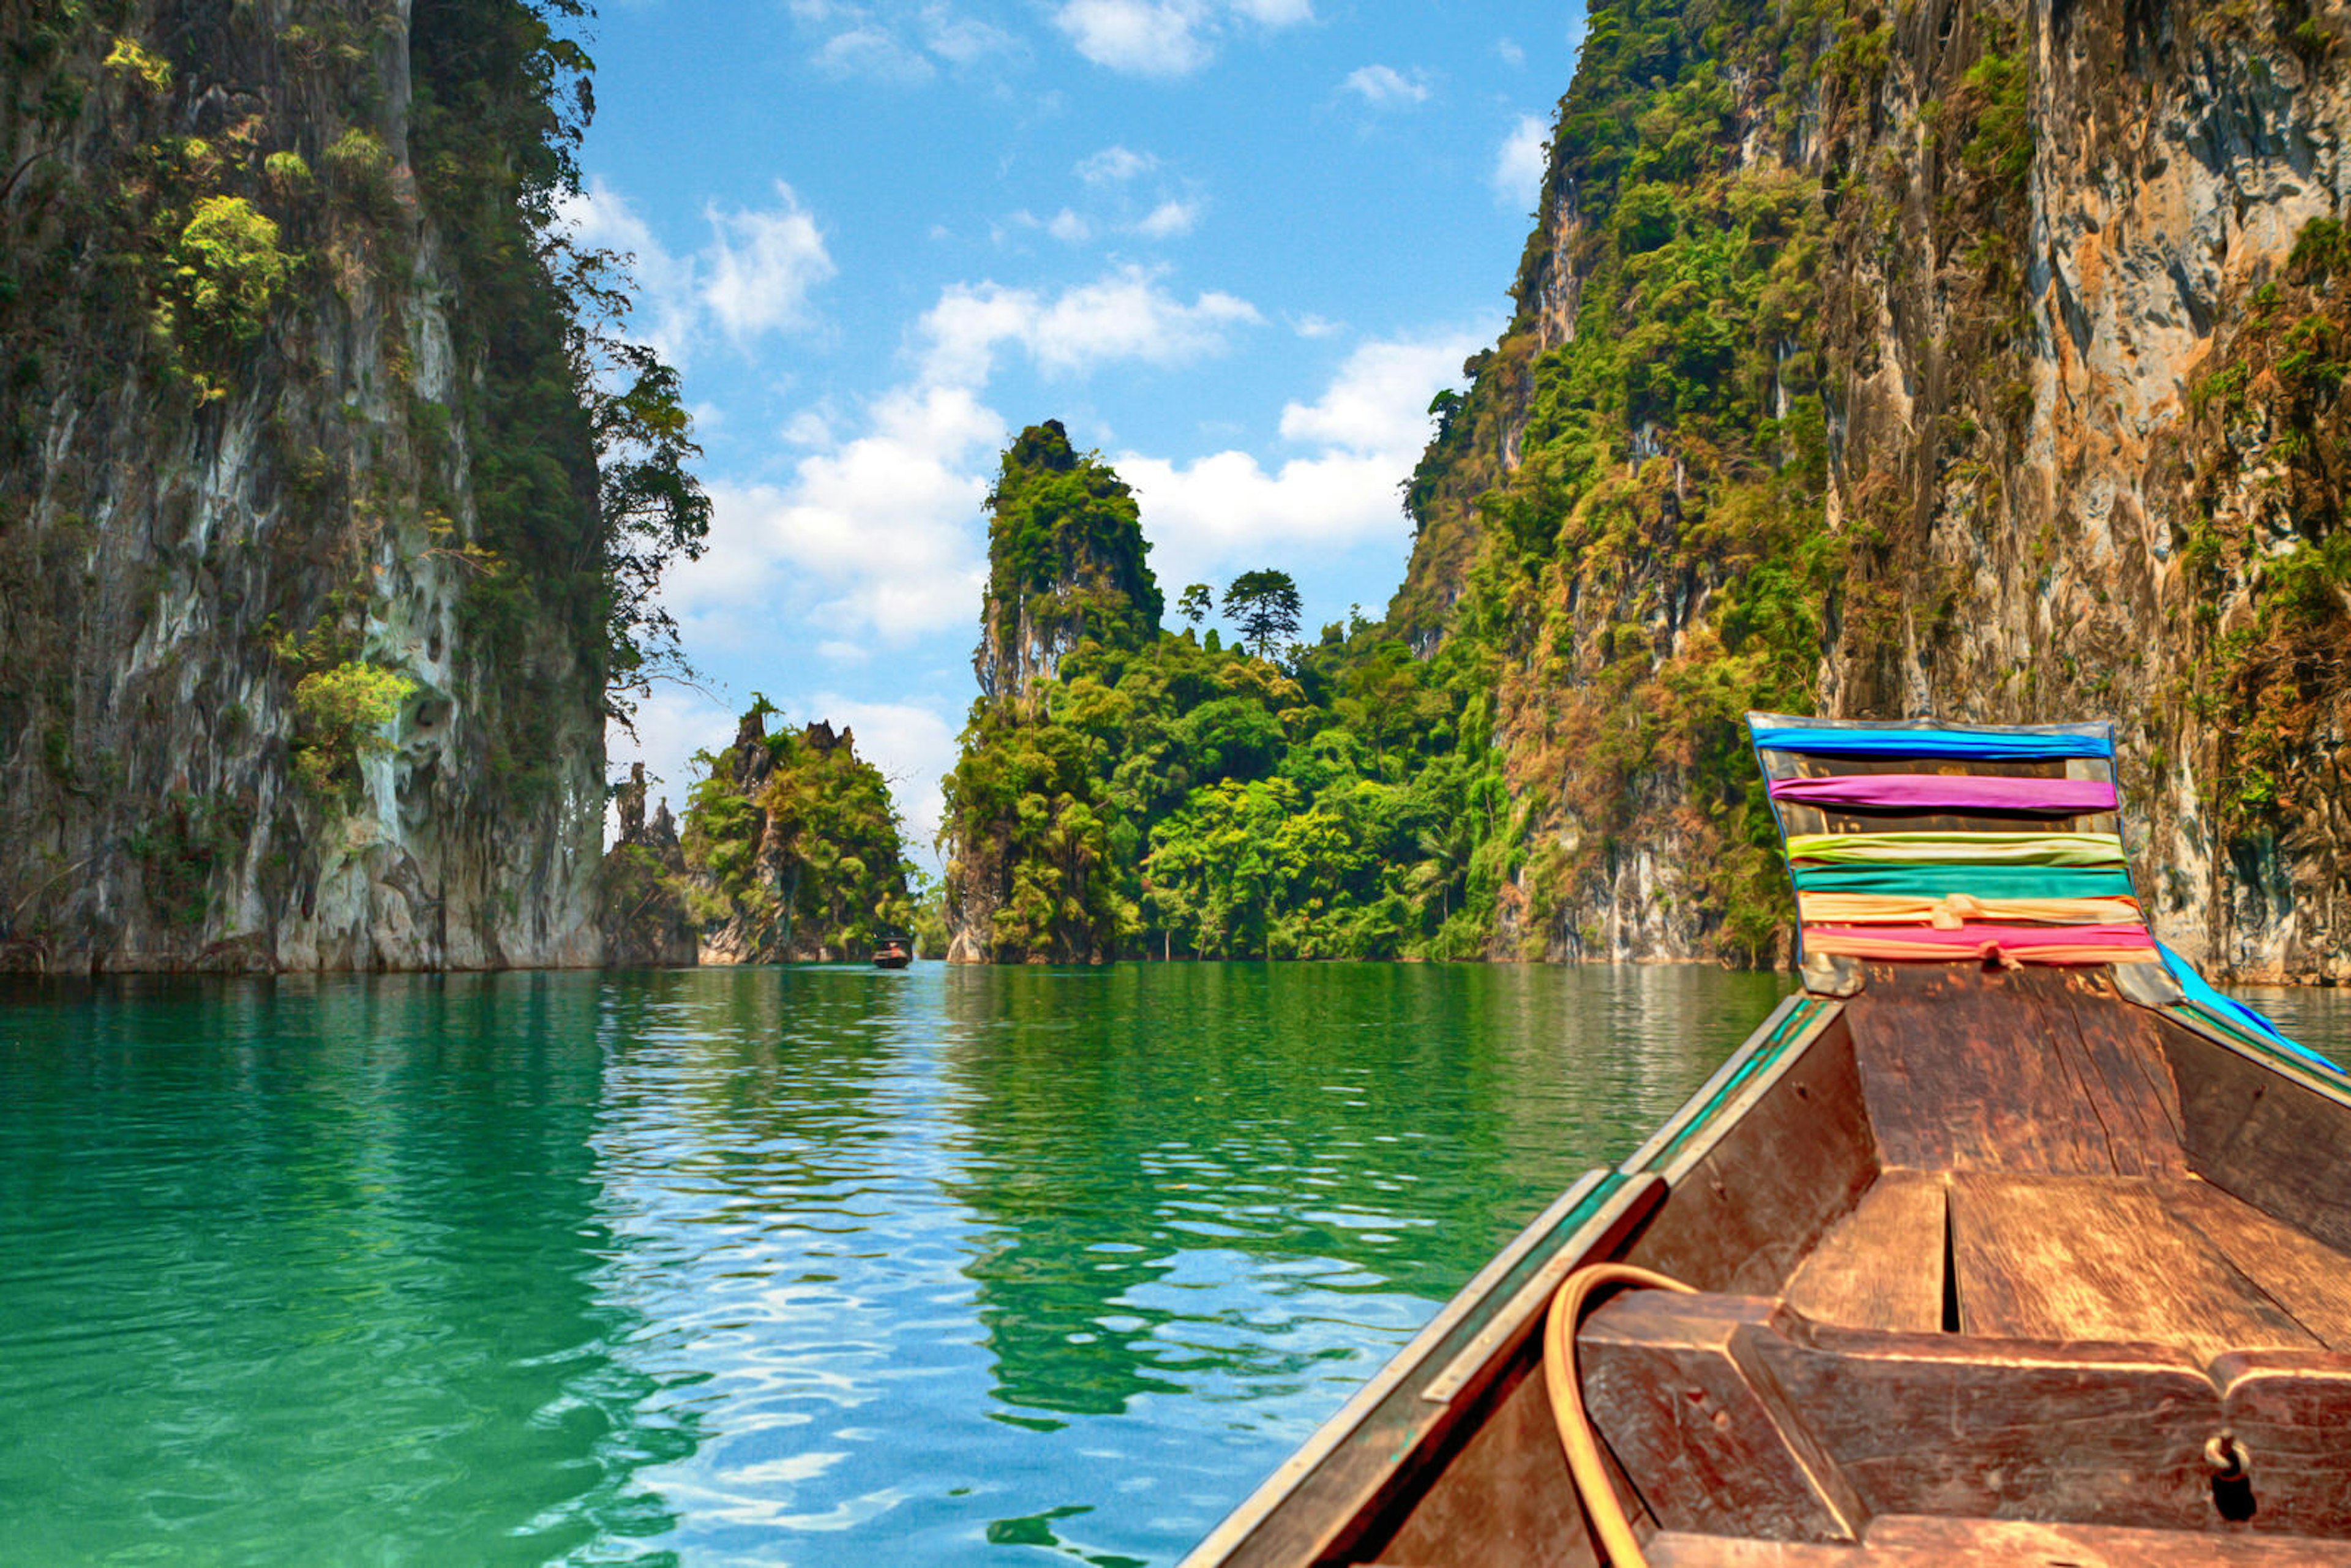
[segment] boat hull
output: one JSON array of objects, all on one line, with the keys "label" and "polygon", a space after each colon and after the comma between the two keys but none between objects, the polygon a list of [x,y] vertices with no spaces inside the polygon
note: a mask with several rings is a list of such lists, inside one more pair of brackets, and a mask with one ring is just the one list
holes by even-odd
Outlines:
[{"label": "boat hull", "polygon": [[2111,1561],[2351,1563],[2351,1093],[2342,1082],[2185,1003],[2152,1009],[2126,998],[2112,969],[1860,965],[1849,997],[1792,997],[1670,1122],[1618,1168],[1589,1175],[1510,1245],[1373,1381],[1186,1559],[1187,1565],[1591,1563],[1602,1561],[1567,1470],[1542,1374],[1540,1321],[1559,1284],[1584,1263],[1629,1261],[1689,1283],[1697,1296],[1632,1291],[1604,1301],[1576,1336],[1580,1391],[1607,1449],[1619,1497],[1657,1563],[1820,1563]]}]

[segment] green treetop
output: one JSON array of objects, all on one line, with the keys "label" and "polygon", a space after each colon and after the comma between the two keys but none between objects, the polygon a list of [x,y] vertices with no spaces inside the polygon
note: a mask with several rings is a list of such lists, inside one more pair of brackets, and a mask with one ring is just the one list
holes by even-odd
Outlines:
[{"label": "green treetop", "polygon": [[1293,580],[1286,572],[1268,569],[1241,574],[1227,587],[1222,609],[1238,628],[1242,640],[1259,658],[1268,658],[1274,648],[1294,640],[1301,625],[1301,601]]}]

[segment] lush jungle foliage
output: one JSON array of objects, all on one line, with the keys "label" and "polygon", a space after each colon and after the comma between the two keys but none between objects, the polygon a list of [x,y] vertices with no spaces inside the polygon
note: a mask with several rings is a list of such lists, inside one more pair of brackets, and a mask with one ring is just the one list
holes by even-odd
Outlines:
[{"label": "lush jungle foliage", "polygon": [[[1476,855],[1472,818],[1499,810],[1491,777],[1459,761],[1484,752],[1490,706],[1467,696],[1479,683],[1452,651],[1421,662],[1404,643],[1358,617],[1304,648],[1281,638],[1296,617],[1296,586],[1276,570],[1246,573],[1224,599],[1249,646],[1226,646],[1218,630],[1161,631],[1161,599],[1126,490],[1097,458],[1071,456],[1057,424],[1029,430],[1007,454],[990,533],[998,547],[978,663],[1003,667],[995,639],[1031,604],[1084,603],[1089,618],[1053,665],[1021,695],[984,695],[974,706],[957,768],[946,782],[947,916],[977,956],[1081,961],[1124,955],[1301,957],[1474,955],[1483,950],[1500,866]],[[1188,616],[1205,620],[1212,595],[1199,584],[1184,596]],[[1071,564],[1085,591],[1068,590],[1040,561]],[[1121,526],[1103,529],[1100,497],[1123,499]],[[1113,600],[1102,584],[1122,579],[1132,591]]]},{"label": "lush jungle foliage", "polygon": [[680,832],[687,909],[709,939],[738,959],[841,958],[867,956],[882,934],[908,932],[916,914],[897,820],[883,776],[855,755],[852,735],[821,723],[766,733],[774,706],[760,698],[745,716],[736,744],[727,750],[697,754],[705,775],[691,791]]}]

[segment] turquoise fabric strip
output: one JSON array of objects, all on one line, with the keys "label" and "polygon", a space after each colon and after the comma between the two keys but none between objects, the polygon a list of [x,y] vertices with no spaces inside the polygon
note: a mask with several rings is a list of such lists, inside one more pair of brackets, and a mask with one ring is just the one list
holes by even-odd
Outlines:
[{"label": "turquoise fabric strip", "polygon": [[1754,727],[1753,742],[1760,748],[1832,757],[1906,757],[2026,760],[2081,758],[2111,758],[2115,752],[2109,737],[2066,734],[1933,729],[1854,729],[1805,727]]},{"label": "turquoise fabric strip", "polygon": [[2023,865],[1944,864],[1800,866],[1793,868],[1794,883],[1799,891],[1938,898],[1961,893],[1977,898],[2109,898],[2135,896],[2128,873],[2121,869]]},{"label": "turquoise fabric strip", "polygon": [[2212,987],[2190,963],[2175,951],[2158,942],[2158,947],[2167,967],[2190,1000],[2222,1018],[2232,1019],[2289,1052],[2340,1073],[2340,1069],[2327,1058],[2283,1035],[2262,1014]]}]

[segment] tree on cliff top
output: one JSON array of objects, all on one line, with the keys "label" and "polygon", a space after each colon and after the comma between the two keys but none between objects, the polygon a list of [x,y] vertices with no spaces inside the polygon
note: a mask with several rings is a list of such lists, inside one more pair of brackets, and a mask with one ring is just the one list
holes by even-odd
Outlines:
[{"label": "tree on cliff top", "polygon": [[998,480],[988,497],[990,573],[975,667],[983,693],[993,699],[1024,695],[1037,680],[1050,676],[1061,655],[1087,638],[1112,646],[1139,646],[1157,635],[1164,601],[1150,568],[1133,492],[1097,455],[1076,452],[1059,420],[1025,428],[1004,455]]},{"label": "tree on cliff top", "polygon": [[1302,606],[1293,578],[1275,569],[1243,573],[1228,585],[1223,601],[1223,612],[1234,621],[1244,642],[1259,658],[1268,658],[1275,646],[1294,640],[1301,625]]}]

